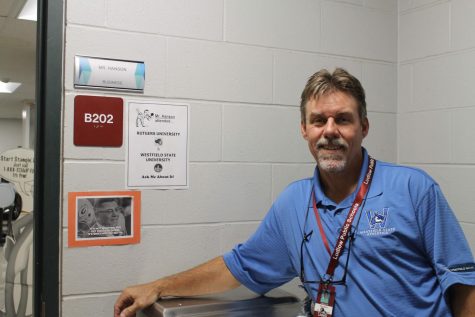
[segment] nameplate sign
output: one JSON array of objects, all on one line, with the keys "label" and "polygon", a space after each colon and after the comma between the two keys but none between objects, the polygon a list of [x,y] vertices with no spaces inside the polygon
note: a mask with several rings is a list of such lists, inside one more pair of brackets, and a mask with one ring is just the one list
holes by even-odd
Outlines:
[{"label": "nameplate sign", "polygon": [[79,56],[75,56],[75,67],[74,86],[75,88],[124,90],[138,92],[143,92],[145,83],[145,66],[144,62],[131,61],[91,57]]}]

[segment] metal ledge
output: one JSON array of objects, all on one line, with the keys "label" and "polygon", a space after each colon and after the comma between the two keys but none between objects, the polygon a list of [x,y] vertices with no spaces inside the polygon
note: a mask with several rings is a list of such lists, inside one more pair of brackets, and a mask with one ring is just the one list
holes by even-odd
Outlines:
[{"label": "metal ledge", "polygon": [[300,315],[301,308],[302,304],[297,297],[289,293],[279,289],[273,290],[263,296],[258,295],[243,287],[240,287],[231,291],[214,295],[182,298],[174,298],[162,299],[150,307],[138,313],[137,317],[188,317],[192,316],[209,317],[245,317],[255,316],[278,317],[292,317]]}]

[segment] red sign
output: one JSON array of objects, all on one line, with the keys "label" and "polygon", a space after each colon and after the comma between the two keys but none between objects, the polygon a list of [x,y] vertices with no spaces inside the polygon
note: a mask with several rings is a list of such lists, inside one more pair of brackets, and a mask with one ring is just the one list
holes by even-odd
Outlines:
[{"label": "red sign", "polygon": [[115,97],[87,96],[81,95],[75,97],[74,104],[74,144],[77,146],[99,146],[120,147],[123,143],[123,99]]}]

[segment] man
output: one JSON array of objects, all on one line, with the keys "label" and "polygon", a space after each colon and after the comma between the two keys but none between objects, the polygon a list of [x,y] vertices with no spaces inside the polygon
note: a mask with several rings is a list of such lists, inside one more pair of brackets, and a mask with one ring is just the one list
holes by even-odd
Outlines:
[{"label": "man", "polygon": [[254,235],[247,241],[226,254],[190,270],[146,284],[125,289],[116,301],[115,316],[128,317],[164,296],[188,296],[229,290],[242,284],[258,293],[264,293],[299,276],[305,289],[314,302],[313,315],[350,316],[450,316],[451,312],[456,316],[475,316],[475,264],[468,245],[458,223],[436,183],[426,174],[420,170],[372,160],[361,145],[369,130],[364,91],[359,81],[343,69],[337,69],[331,74],[324,69],[311,76],[302,94],[301,107],[301,131],[317,164],[314,176],[289,185],[277,199]]},{"label": "man", "polygon": [[107,236],[116,236],[125,234],[125,225],[124,221],[123,208],[119,204],[118,199],[114,198],[99,198],[95,206],[95,213],[98,224],[102,227],[98,229],[98,233]]}]

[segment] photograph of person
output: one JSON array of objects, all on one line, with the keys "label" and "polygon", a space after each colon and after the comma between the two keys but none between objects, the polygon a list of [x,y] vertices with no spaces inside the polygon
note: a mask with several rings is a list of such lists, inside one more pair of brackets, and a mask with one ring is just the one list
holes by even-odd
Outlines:
[{"label": "photograph of person", "polygon": [[78,216],[77,221],[77,237],[88,239],[92,238],[129,236],[131,234],[130,230],[131,226],[131,197],[102,197],[100,198],[81,198],[77,200],[77,212]]}]

